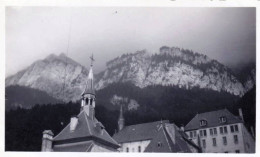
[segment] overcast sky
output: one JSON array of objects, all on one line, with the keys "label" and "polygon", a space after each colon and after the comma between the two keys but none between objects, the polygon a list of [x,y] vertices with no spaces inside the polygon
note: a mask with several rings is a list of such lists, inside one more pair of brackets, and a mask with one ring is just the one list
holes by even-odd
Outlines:
[{"label": "overcast sky", "polygon": [[99,72],[104,69],[107,61],[116,57],[119,55],[145,49],[152,53],[158,52],[159,48],[164,45],[190,49],[197,52],[202,53],[227,65],[235,65],[239,63],[247,63],[255,60],[256,28],[256,13],[254,8],[145,8],[101,7],[97,8],[91,7],[76,7],[72,8],[64,7],[6,7],[6,75],[8,76],[17,72],[25,68],[37,60],[42,59],[52,53],[57,54],[63,52],[67,54],[67,50],[69,34],[69,26],[71,22],[71,29],[68,56],[89,68],[89,56],[94,52],[95,62],[95,72]]}]

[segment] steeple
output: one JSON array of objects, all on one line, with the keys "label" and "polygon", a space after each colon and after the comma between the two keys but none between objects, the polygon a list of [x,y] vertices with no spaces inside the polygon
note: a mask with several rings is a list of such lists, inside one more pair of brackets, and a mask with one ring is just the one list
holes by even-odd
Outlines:
[{"label": "steeple", "polygon": [[121,105],[119,118],[118,121],[118,131],[122,130],[124,128],[125,122],[123,115],[123,105]]},{"label": "steeple", "polygon": [[93,60],[94,62],[93,53],[91,57],[90,56],[91,61],[91,65],[88,76],[86,83],[86,86],[82,94],[80,95],[82,96],[81,101],[81,110],[84,110],[88,116],[92,119],[94,119],[95,107],[95,94],[94,83],[93,66]]}]

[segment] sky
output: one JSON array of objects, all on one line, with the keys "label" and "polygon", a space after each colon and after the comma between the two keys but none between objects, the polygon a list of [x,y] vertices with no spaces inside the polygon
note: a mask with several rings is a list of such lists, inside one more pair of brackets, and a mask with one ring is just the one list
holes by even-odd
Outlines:
[{"label": "sky", "polygon": [[42,59],[53,53],[58,55],[64,53],[81,64],[88,68],[90,64],[89,57],[94,54],[95,61],[94,65],[95,73],[99,72],[105,69],[106,62],[125,53],[132,53],[137,51],[146,49],[149,53],[158,53],[161,46],[178,47],[186,49],[190,49],[196,52],[204,54],[228,66],[235,66],[255,61],[256,53],[256,12],[255,8],[198,8],[150,7],[6,7],[6,14],[5,45],[6,51],[6,77],[11,75],[29,66],[37,60]]}]

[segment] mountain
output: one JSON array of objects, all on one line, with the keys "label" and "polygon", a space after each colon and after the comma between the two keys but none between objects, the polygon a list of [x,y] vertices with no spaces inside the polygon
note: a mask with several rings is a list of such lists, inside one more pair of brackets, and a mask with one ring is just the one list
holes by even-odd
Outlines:
[{"label": "mountain", "polygon": [[239,81],[235,74],[227,67],[215,60],[211,59],[205,55],[193,52],[190,50],[186,50],[175,47],[170,47],[164,46],[160,48],[160,52],[156,54],[150,54],[144,50],[129,54],[125,54],[112,60],[107,62],[106,69],[101,75],[96,86],[98,90],[101,89],[112,83],[121,82],[130,82],[141,88],[151,85],[165,85],[163,86],[173,85],[188,89],[196,87],[204,89],[210,89],[216,91],[224,91],[232,94],[241,96],[251,88],[255,81],[250,78],[245,85]]},{"label": "mountain", "polygon": [[[171,86],[175,86],[189,90],[193,88],[207,89],[219,92],[227,92],[237,96],[241,96],[255,85],[255,72],[253,68],[251,73],[247,73],[245,81],[243,81],[227,67],[215,60],[211,59],[205,55],[192,52],[194,51],[171,47],[164,46],[160,48],[159,53],[152,54],[144,50],[135,53],[125,54],[112,60],[107,62],[105,70],[95,76],[95,85],[97,90],[101,90],[111,84],[129,82],[138,87],[143,88],[154,85]],[[61,53],[59,56],[51,54],[43,60],[36,61],[32,65],[16,74],[6,78],[6,87],[13,85],[18,85],[40,90],[45,92],[52,97],[66,102],[71,101],[75,102],[80,99],[80,95],[86,84],[86,79],[89,71],[86,68],[70,58]]]},{"label": "mountain", "polygon": [[36,104],[55,104],[63,101],[59,100],[58,100],[50,96],[45,92],[27,87],[15,85],[10,86],[6,87],[5,91],[6,99],[5,97],[6,106],[6,110],[15,109],[19,107],[20,108],[24,108],[28,109],[33,107]]},{"label": "mountain", "polygon": [[5,82],[6,87],[13,85],[17,85],[24,86],[43,91],[47,92],[51,96],[57,99],[67,101],[75,101],[80,99],[80,95],[83,90],[86,83],[86,79],[88,74],[88,70],[83,66],[71,59],[65,56],[65,54],[61,54],[58,56],[52,54],[45,58],[45,59],[34,62],[32,65],[25,69],[12,76],[6,78]]}]

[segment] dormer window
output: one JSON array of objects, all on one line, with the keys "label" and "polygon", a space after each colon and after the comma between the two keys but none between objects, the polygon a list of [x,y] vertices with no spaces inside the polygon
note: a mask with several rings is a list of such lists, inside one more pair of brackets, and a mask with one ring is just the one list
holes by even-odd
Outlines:
[{"label": "dormer window", "polygon": [[205,120],[201,120],[200,123],[201,128],[202,126],[206,126],[207,125],[207,121]]},{"label": "dormer window", "polygon": [[224,123],[228,121],[227,120],[226,117],[223,116],[219,118],[220,123]]}]

